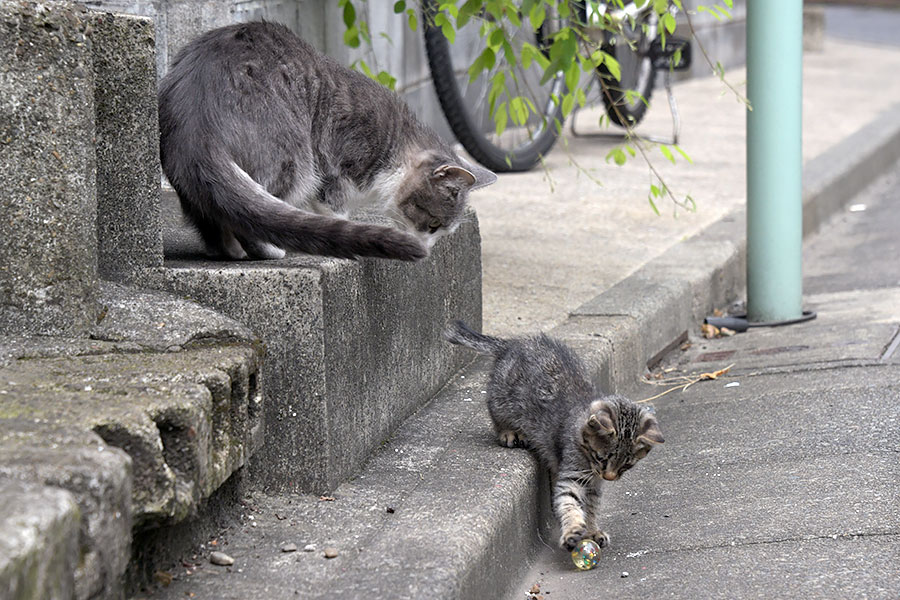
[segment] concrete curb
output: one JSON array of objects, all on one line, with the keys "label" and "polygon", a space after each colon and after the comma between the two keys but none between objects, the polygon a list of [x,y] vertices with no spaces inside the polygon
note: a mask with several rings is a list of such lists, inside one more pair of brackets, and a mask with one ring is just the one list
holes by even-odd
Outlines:
[{"label": "concrete curb", "polygon": [[[571,312],[569,319],[551,332],[577,349],[592,367],[596,383],[604,390],[619,391],[631,387],[645,367],[652,366],[656,359],[678,343],[714,309],[732,302],[745,287],[746,235],[746,209],[741,208],[726,215],[694,236],[676,245],[609,289]],[[852,135],[804,165],[803,188],[803,237],[814,232],[850,199],[900,159],[900,106],[899,102]]]}]

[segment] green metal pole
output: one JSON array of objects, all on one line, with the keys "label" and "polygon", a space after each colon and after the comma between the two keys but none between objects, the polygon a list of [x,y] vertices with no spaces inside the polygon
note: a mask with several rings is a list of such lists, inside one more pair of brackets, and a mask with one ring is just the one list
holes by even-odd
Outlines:
[{"label": "green metal pole", "polygon": [[798,318],[802,315],[802,22],[803,13],[802,0],[748,0],[747,5],[747,92],[752,109],[747,112],[747,271],[748,321],[753,322],[781,321]]}]

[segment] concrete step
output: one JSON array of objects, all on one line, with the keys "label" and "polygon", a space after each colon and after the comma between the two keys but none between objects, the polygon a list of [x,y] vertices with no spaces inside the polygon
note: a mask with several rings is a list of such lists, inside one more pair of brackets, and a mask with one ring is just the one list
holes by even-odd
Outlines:
[{"label": "concrete step", "polygon": [[[109,283],[99,286],[103,320],[93,328],[90,338],[64,338],[9,336],[0,339],[0,485],[16,481],[68,490],[77,505],[81,532],[77,537],[77,560],[71,563],[76,598],[116,598],[122,596],[133,532],[181,522],[192,515],[260,447],[262,438],[261,383],[258,372],[260,351],[253,336],[244,327],[202,307],[155,292],[139,292]],[[9,520],[0,529],[0,538],[19,536],[17,521]],[[32,577],[15,565],[9,566],[11,578]],[[21,590],[10,598],[51,597],[22,595]]]},{"label": "concrete step", "polygon": [[[375,452],[358,476],[336,488],[330,496],[248,494],[241,511],[233,516],[232,524],[197,549],[187,568],[180,564],[169,572],[175,577],[170,586],[136,597],[157,599],[204,598],[241,599],[258,597],[277,598],[498,598],[527,564],[537,531],[541,530],[539,502],[548,500],[547,478],[541,476],[535,460],[527,451],[500,447],[496,442],[485,404],[488,360],[480,360],[460,372],[429,404],[417,412]],[[221,550],[236,560],[230,568],[211,565],[207,557],[212,550]],[[330,559],[325,557],[326,548],[336,548],[338,556]],[[285,544],[294,544],[298,551],[284,552]]]},{"label": "concrete step", "polygon": [[147,271],[143,282],[208,306],[248,326],[263,342],[266,356],[261,369],[266,380],[266,446],[252,466],[251,478],[269,491],[329,492],[357,472],[363,462],[405,418],[429,399],[467,359],[464,350],[445,344],[440,333],[449,319],[462,318],[478,327],[481,321],[481,279],[480,236],[473,212],[453,235],[440,239],[429,258],[414,264],[372,259],[353,261],[299,255],[273,261],[213,261],[205,257],[197,233],[185,225],[176,195],[165,192],[162,199],[166,256],[164,268]]},{"label": "concrete step", "polygon": [[19,598],[57,600],[65,600],[75,597],[75,583],[73,575],[79,558],[79,508],[72,494],[59,488],[4,480],[0,480],[0,545],[0,597],[15,599]]}]

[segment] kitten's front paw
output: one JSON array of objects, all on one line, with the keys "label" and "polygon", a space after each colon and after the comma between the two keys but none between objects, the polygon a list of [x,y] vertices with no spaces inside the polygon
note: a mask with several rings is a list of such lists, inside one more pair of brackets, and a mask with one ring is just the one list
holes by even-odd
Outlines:
[{"label": "kitten's front paw", "polygon": [[588,533],[585,537],[592,539],[597,543],[600,548],[604,548],[610,545],[610,536],[606,532],[602,531],[595,531]]},{"label": "kitten's front paw", "polygon": [[512,430],[506,430],[498,433],[498,443],[502,446],[511,448],[518,447],[525,447],[525,436]]},{"label": "kitten's front paw", "polygon": [[580,541],[586,537],[586,531],[584,528],[578,527],[563,532],[560,539],[559,546],[569,551],[573,551]]}]

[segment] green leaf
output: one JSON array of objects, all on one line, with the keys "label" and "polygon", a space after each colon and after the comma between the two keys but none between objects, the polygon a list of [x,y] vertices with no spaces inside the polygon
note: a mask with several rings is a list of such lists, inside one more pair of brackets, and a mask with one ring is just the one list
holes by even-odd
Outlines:
[{"label": "green leaf", "polygon": [[343,35],[344,44],[352,48],[360,47],[359,33],[357,27],[354,25],[346,30]]},{"label": "green leaf", "polygon": [[500,28],[496,28],[498,29],[493,30],[488,37],[488,46],[496,52],[501,46],[504,40],[504,31]]},{"label": "green leaf", "polygon": [[529,18],[532,28],[536,31],[540,29],[546,17],[546,12],[543,3],[541,2],[532,7],[529,12]]},{"label": "green leaf", "polygon": [[351,2],[347,2],[344,6],[343,15],[343,19],[345,26],[349,29],[354,27],[356,19],[356,13],[355,8]]},{"label": "green leaf", "polygon": [[619,167],[625,164],[627,160],[626,156],[622,149],[617,147],[610,150],[606,157],[606,162],[608,162],[612,159]]},{"label": "green leaf", "polygon": [[563,118],[567,117],[571,112],[574,107],[575,99],[574,95],[572,93],[568,93],[563,96],[562,110]]},{"label": "green leaf", "polygon": [[461,28],[468,23],[471,18],[480,12],[482,5],[482,0],[467,0],[459,10],[457,17],[457,29]]},{"label": "green leaf", "polygon": [[455,2],[445,2],[440,5],[439,10],[446,12],[455,18],[458,16],[458,9]]},{"label": "green leaf", "polygon": [[675,17],[670,12],[666,12],[662,17],[662,22],[669,34],[673,34],[677,25]]},{"label": "green leaf", "polygon": [[394,3],[393,10],[394,14],[400,14],[404,12],[406,8],[405,0],[399,0]]},{"label": "green leaf", "polygon": [[444,36],[451,44],[455,43],[456,30],[445,13],[441,12],[436,15],[434,20],[434,24],[440,27]]},{"label": "green leaf", "polygon": [[651,207],[654,212],[657,216],[660,216],[660,212],[651,195],[648,195],[648,200]]},{"label": "green leaf", "polygon": [[617,81],[621,81],[621,68],[617,60],[611,55],[607,54],[604,58],[604,64],[609,72]]},{"label": "green leaf", "polygon": [[409,29],[412,31],[417,31],[418,23],[416,12],[414,9],[407,9],[408,23]]},{"label": "green leaf", "polygon": [[504,132],[507,126],[508,120],[507,103],[503,102],[498,107],[496,113],[494,113],[495,129],[498,136]]},{"label": "green leaf", "polygon": [[679,145],[675,144],[673,146],[676,150],[678,152],[691,164],[693,164],[692,160],[689,156]]},{"label": "green leaf", "polygon": [[662,154],[671,162],[675,165],[675,160],[672,154],[670,149],[665,144],[660,144],[659,147]]},{"label": "green leaf", "polygon": [[509,107],[510,115],[514,123],[518,125],[523,125],[527,122],[528,116],[528,109],[524,102],[522,97],[515,97],[510,100]]},{"label": "green leaf", "polygon": [[578,62],[573,60],[566,71],[565,81],[569,90],[574,90],[578,88],[581,73]]},{"label": "green leaf", "polygon": [[378,73],[375,79],[384,86],[392,90],[395,90],[397,79],[384,70]]},{"label": "green leaf", "polygon": [[493,51],[489,48],[485,48],[468,69],[468,72],[471,82],[478,78],[482,71],[489,71],[494,65],[496,61],[496,57]]},{"label": "green leaf", "polygon": [[586,95],[584,89],[578,88],[576,91],[576,99],[580,107],[584,107],[586,103]]}]

